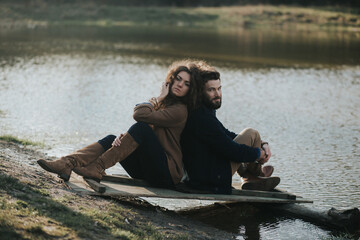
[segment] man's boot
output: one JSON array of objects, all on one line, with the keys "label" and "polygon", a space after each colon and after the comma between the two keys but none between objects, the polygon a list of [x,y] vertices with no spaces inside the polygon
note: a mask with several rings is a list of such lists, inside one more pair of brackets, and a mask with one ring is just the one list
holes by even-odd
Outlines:
[{"label": "man's boot", "polygon": [[278,177],[260,177],[252,175],[248,173],[243,177],[243,181],[244,181],[241,187],[242,189],[247,190],[251,190],[268,191],[273,190],[280,182],[280,178]]},{"label": "man's boot", "polygon": [[84,166],[88,164],[97,159],[100,155],[104,153],[104,149],[101,144],[96,142],[92,144],[69,155],[62,157],[59,159],[54,161],[50,161],[42,159],[38,160],[37,162],[41,167],[47,171],[58,174],[63,180],[68,181],[71,175],[71,171],[76,167]]},{"label": "man's boot", "polygon": [[116,163],[121,161],[128,157],[131,153],[135,151],[139,145],[128,132],[121,138],[121,142],[120,146],[114,146],[104,153],[95,161],[88,165],[84,167],[74,169],[74,172],[86,178],[94,179],[98,181],[101,180],[104,174],[105,170],[115,165]]},{"label": "man's boot", "polygon": [[[251,175],[263,177],[270,177],[272,174],[274,170],[274,167],[270,165],[264,166],[262,164],[256,163],[247,163],[246,166],[246,172],[250,173]],[[240,173],[239,174],[240,176]]]},{"label": "man's boot", "polygon": [[261,170],[261,172],[259,176],[262,177],[270,177],[272,174],[274,170],[274,167],[270,165],[266,165],[268,166],[263,166]]}]

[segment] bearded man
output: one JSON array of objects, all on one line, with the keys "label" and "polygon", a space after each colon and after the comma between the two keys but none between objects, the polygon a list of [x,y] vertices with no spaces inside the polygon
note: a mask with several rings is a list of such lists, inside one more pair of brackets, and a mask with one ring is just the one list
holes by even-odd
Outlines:
[{"label": "bearded man", "polygon": [[276,177],[270,177],[274,168],[271,166],[262,166],[270,159],[271,153],[268,143],[261,140],[260,134],[252,128],[248,128],[237,134],[226,129],[216,116],[216,109],[220,108],[222,98],[220,74],[213,68],[205,64],[206,69],[199,69],[200,75],[198,84],[202,102],[201,106],[190,112],[185,128],[182,133],[181,142],[184,166],[188,176],[186,183],[193,188],[219,194],[231,194],[232,188],[232,176],[237,172],[243,179],[242,189],[267,191],[275,188],[280,183],[280,178]]}]

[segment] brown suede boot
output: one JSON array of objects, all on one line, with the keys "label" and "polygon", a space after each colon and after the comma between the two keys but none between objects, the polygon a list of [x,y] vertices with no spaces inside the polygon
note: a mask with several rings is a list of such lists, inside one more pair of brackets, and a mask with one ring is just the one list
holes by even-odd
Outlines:
[{"label": "brown suede boot", "polygon": [[[256,163],[247,163],[246,166],[246,170],[245,172],[255,176],[266,177],[270,177],[272,174],[274,170],[274,167],[270,165],[264,166],[262,164]],[[238,171],[238,172],[240,176],[242,175],[240,171]],[[243,169],[242,170],[243,172]]]},{"label": "brown suede boot", "polygon": [[99,181],[101,180],[105,170],[113,166],[118,162],[122,161],[138,148],[138,144],[128,132],[121,138],[121,142],[120,146],[116,146],[112,147],[98,158],[97,160],[88,165],[84,167],[74,169],[74,172],[86,178],[90,178]]},{"label": "brown suede boot", "polygon": [[278,177],[260,177],[249,174],[247,174],[246,177],[243,177],[243,181],[244,181],[241,187],[242,189],[247,190],[251,190],[268,191],[273,190],[280,182],[280,178]]},{"label": "brown suede boot", "polygon": [[101,144],[96,142],[90,145],[71,154],[54,161],[49,161],[42,159],[38,160],[37,162],[41,167],[47,171],[58,174],[63,180],[68,181],[70,177],[72,170],[76,167],[82,166],[86,165],[95,160],[103,153],[104,153],[104,149]]}]

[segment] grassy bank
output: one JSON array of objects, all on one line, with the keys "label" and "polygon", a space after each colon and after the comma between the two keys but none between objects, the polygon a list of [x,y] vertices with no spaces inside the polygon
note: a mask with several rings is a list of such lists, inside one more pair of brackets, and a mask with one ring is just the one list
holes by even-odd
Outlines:
[{"label": "grassy bank", "polygon": [[39,27],[45,27],[51,25],[83,25],[106,26],[140,25],[189,27],[200,28],[250,28],[277,28],[307,30],[314,30],[324,29],[329,30],[360,31],[360,22],[359,9],[342,8],[332,7],[317,7],[309,8],[289,6],[266,6],[262,5],[252,6],[220,7],[177,8],[163,7],[127,7],[108,5],[101,5],[90,2],[83,4],[78,3],[57,5],[40,2],[35,2],[28,4],[20,4],[0,3],[0,19],[2,28],[26,27],[32,28]]},{"label": "grassy bank", "polygon": [[[72,239],[82,238],[87,239],[162,239],[162,235],[149,223],[145,223],[135,220],[139,217],[136,213],[126,209],[113,201],[109,201],[76,195],[65,191],[61,183],[56,181],[49,175],[45,173],[36,173],[35,169],[30,168],[16,163],[18,159],[9,159],[1,153],[0,176],[0,236],[6,239],[47,239],[51,238]],[[5,144],[8,149],[15,151],[24,151],[16,147],[17,145],[5,142],[1,146]],[[23,144],[29,142],[13,138],[6,138],[0,137],[10,142],[15,142]],[[39,155],[31,151],[26,151],[26,155],[36,158]],[[179,239],[185,239],[180,236]]]},{"label": "grassy bank", "polygon": [[0,239],[113,239],[121,239],[125,240],[136,239],[179,239],[231,239],[232,235],[180,216],[172,212],[165,212],[160,209],[138,199],[126,198],[105,198],[78,194],[72,191],[61,181],[56,176],[43,170],[35,163],[38,158],[47,158],[44,154],[14,143],[10,141],[0,141]]},{"label": "grassy bank", "polygon": [[0,140],[14,143],[24,145],[26,146],[27,145],[37,146],[44,147],[44,145],[43,143],[35,142],[30,140],[24,139],[20,139],[11,135],[2,135],[1,137],[0,135]]},{"label": "grassy bank", "polygon": [[[10,239],[29,238],[27,239],[53,237],[62,238],[74,238],[77,236],[81,238],[93,238],[97,235],[100,240],[104,236],[109,236],[118,237],[124,239],[141,239],[145,236],[149,236],[149,239],[158,239],[156,232],[151,226],[147,226],[135,227],[126,223],[134,220],[131,212],[124,209],[113,203],[108,204],[101,208],[96,209],[92,207],[87,208],[81,207],[77,209],[68,208],[67,204],[73,201],[84,202],[80,197],[66,195],[60,198],[55,199],[51,198],[49,191],[50,184],[38,184],[41,182],[29,183],[24,183],[15,178],[1,174],[0,177],[0,188],[3,193],[0,199],[0,228],[1,236]],[[86,205],[90,205],[89,201]]]},{"label": "grassy bank", "polygon": [[[140,217],[136,213],[121,206],[114,201],[110,201],[101,205],[96,201],[72,194],[67,194],[60,197],[54,197],[50,193],[51,184],[47,184],[41,180],[33,183],[20,181],[16,178],[4,174],[0,174],[0,190],[2,193],[0,199],[0,235],[6,239],[40,239],[57,238],[74,239],[78,238],[91,239],[163,239],[164,235],[159,232],[149,223],[144,223],[136,220]],[[181,239],[187,239],[186,234],[174,235],[174,238]]]}]

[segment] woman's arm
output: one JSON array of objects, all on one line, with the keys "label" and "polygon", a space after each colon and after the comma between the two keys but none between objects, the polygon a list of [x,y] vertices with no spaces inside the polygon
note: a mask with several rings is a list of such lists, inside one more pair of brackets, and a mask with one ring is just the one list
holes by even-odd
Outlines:
[{"label": "woman's arm", "polygon": [[172,127],[176,126],[185,122],[187,118],[187,107],[183,104],[176,104],[166,107],[163,109],[156,111],[155,110],[152,105],[148,104],[140,104],[135,107],[133,117],[136,121],[140,121],[160,127]]}]

